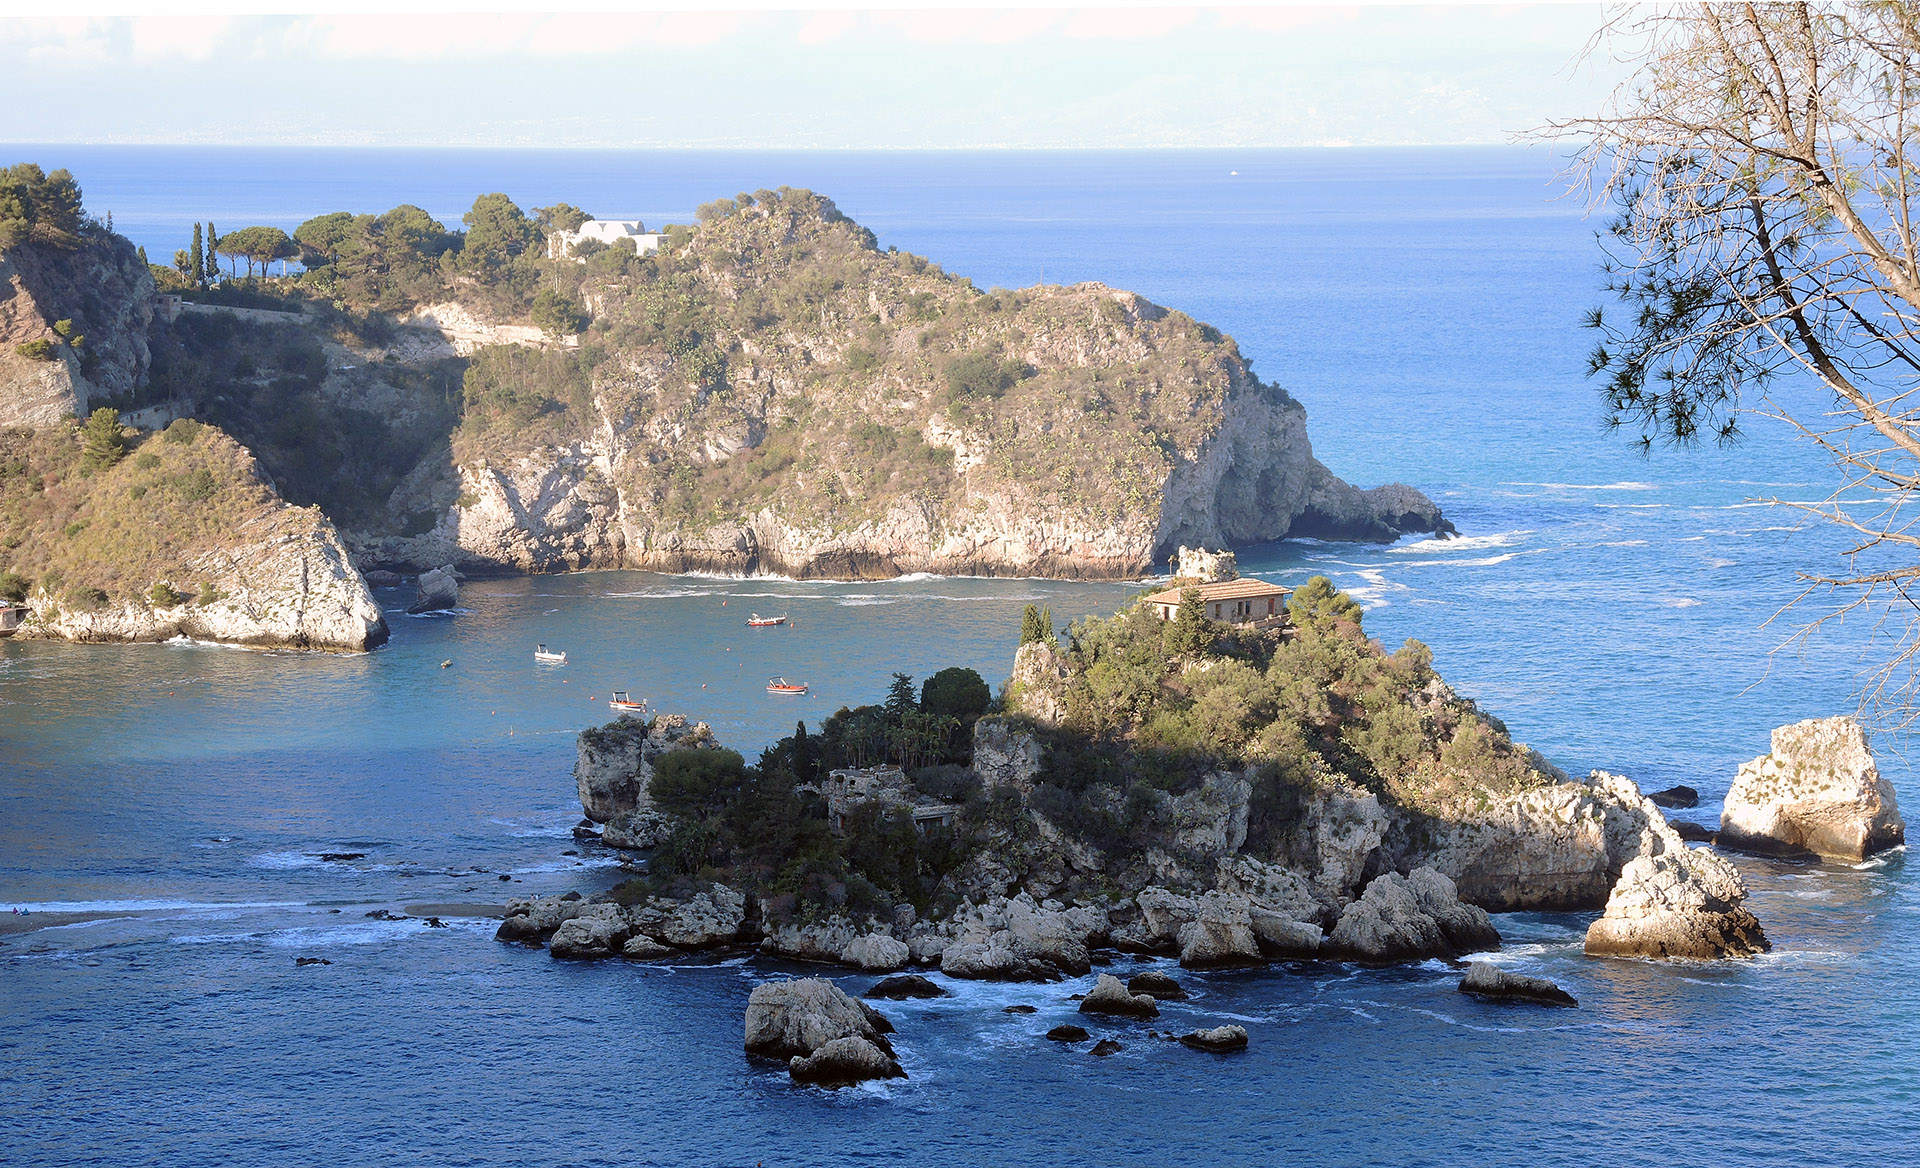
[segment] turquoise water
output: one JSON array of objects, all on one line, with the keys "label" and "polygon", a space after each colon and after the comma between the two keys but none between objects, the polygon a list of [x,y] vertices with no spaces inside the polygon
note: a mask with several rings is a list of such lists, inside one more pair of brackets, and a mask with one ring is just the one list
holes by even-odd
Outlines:
[{"label": "turquoise water", "polygon": [[[364,917],[373,908],[604,886],[621,875],[614,858],[573,842],[572,740],[618,687],[702,719],[746,753],[844,704],[875,700],[890,674],[965,664],[1002,680],[1026,602],[1049,603],[1059,619],[1112,609],[1134,585],[930,579],[840,585],[603,573],[470,583],[455,617],[406,618],[403,592],[383,592],[394,640],[366,657],[304,657],[185,645],[128,648],[0,643],[0,905],[129,910],[127,918],[0,938],[0,1144],[14,1163],[277,1163],[318,1159],[484,1164],[1137,1163],[1473,1164],[1902,1162],[1916,1137],[1915,884],[1899,852],[1853,870],[1740,861],[1776,950],[1756,963],[1670,967],[1583,958],[1580,915],[1499,918],[1513,967],[1557,978],[1583,1000],[1577,1015],[1504,1010],[1461,1000],[1439,965],[1378,972],[1315,966],[1192,977],[1205,992],[1173,1020],[1243,1019],[1254,1040],[1246,1057],[1214,1061],[1127,1034],[1124,1054],[1095,1063],[1038,1040],[1076,987],[959,986],[956,1000],[895,1008],[909,1082],[828,1098],[740,1058],[739,1011],[765,964],[572,967],[494,944],[479,922],[440,930]],[[292,225],[314,213],[416,202],[452,218],[481,190],[664,222],[719,194],[781,183],[819,188],[882,238],[987,285],[1102,278],[1216,323],[1307,406],[1317,454],[1353,482],[1410,481],[1438,499],[1466,538],[1382,547],[1291,542],[1241,550],[1243,570],[1290,582],[1321,571],[1362,598],[1376,636],[1426,640],[1444,674],[1561,765],[1701,788],[1709,822],[1738,763],[1762,752],[1772,725],[1850,709],[1866,631],[1858,623],[1772,657],[1793,622],[1761,627],[1842,544],[1759,499],[1820,497],[1827,479],[1818,458],[1759,422],[1742,448],[1640,456],[1601,429],[1577,320],[1595,298],[1591,222],[1555,195],[1553,159],[1527,150],[1038,155],[619,155],[458,152],[248,152],[38,148],[0,153],[74,168],[95,206],[156,255],[170,254],[194,218]],[[1882,759],[1910,806],[1920,795],[1890,740]],[[764,694],[773,674],[812,683],[804,699]],[[746,630],[751,611],[790,613],[791,628]],[[531,662],[536,640],[570,651],[564,668]]]}]

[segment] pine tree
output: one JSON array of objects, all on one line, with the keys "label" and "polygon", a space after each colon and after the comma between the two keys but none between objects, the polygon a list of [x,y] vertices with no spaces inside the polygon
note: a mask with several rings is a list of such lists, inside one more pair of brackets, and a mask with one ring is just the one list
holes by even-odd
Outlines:
[{"label": "pine tree", "polygon": [[1019,644],[1023,645],[1045,639],[1045,630],[1039,608],[1033,604],[1027,604],[1024,609]]},{"label": "pine tree", "polygon": [[81,428],[83,449],[82,462],[90,470],[104,469],[115,465],[125,454],[125,443],[118,411],[109,407],[102,407],[93,411]]},{"label": "pine tree", "polygon": [[191,267],[191,280],[197,286],[203,284],[205,279],[206,266],[201,224],[197,221],[193,227],[192,244],[189,252]]},{"label": "pine tree", "polygon": [[891,726],[897,727],[903,724],[907,715],[918,709],[918,701],[913,679],[904,673],[895,672],[884,705],[885,717]]},{"label": "pine tree", "polygon": [[1197,588],[1188,588],[1182,591],[1181,600],[1173,620],[1167,624],[1164,640],[1166,651],[1175,657],[1186,657],[1205,652],[1213,647],[1216,635],[1205,615],[1204,604]]},{"label": "pine tree", "polygon": [[1362,607],[1346,593],[1337,591],[1326,576],[1315,575],[1292,593],[1288,601],[1288,611],[1291,622],[1298,627],[1328,627],[1343,622],[1360,625],[1363,614]]},{"label": "pine tree", "polygon": [[816,770],[812,746],[808,736],[804,720],[797,723],[792,748],[792,768],[798,783],[808,784],[814,781]]}]

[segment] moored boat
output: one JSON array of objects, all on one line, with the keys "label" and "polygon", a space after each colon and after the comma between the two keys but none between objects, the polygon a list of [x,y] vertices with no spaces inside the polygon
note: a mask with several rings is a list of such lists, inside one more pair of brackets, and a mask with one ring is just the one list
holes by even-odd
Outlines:
[{"label": "moored boat", "polygon": [[630,699],[628,691],[613,691],[609,704],[610,709],[626,713],[646,713],[647,704],[644,699],[637,702]]},{"label": "moored boat", "polygon": [[550,651],[543,642],[536,645],[533,656],[537,661],[564,664],[567,660],[567,654],[563,651]]},{"label": "moored boat", "polygon": [[750,619],[745,622],[748,627],[769,627],[785,624],[788,618],[785,614],[771,617],[761,617],[758,613],[753,613]]},{"label": "moored boat", "polygon": [[767,684],[767,692],[774,694],[796,695],[805,694],[808,690],[808,685],[801,683],[790,683],[783,677],[777,677],[769,680]]}]

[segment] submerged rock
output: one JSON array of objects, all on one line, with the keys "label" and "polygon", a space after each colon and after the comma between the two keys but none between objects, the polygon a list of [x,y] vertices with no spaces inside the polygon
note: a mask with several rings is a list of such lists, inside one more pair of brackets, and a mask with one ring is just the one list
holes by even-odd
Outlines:
[{"label": "submerged rock", "polygon": [[1597,956],[1632,956],[1658,958],[1709,959],[1750,956],[1770,948],[1758,921],[1743,905],[1746,889],[1733,865],[1711,852],[1679,845],[1676,849],[1635,859],[1628,865],[1609,900],[1604,915],[1590,926],[1585,939],[1585,953]]},{"label": "submerged rock", "polygon": [[1510,973],[1488,962],[1472,962],[1457,988],[1458,992],[1493,1000],[1529,1002],[1557,1007],[1577,1007],[1577,999],[1549,980]]},{"label": "submerged rock", "polygon": [[744,1020],[744,1048],[750,1055],[786,1059],[809,1056],[835,1040],[850,1037],[862,1038],[889,1056],[894,1054],[890,1043],[863,1005],[823,978],[808,978],[761,984],[751,992]]},{"label": "submerged rock", "polygon": [[1179,1042],[1187,1048],[1215,1053],[1227,1053],[1246,1049],[1248,1042],[1248,1034],[1244,1027],[1237,1025],[1225,1025],[1208,1029],[1197,1029],[1178,1038]]},{"label": "submerged rock", "polygon": [[1105,1014],[1139,1018],[1157,1017],[1159,1011],[1156,1000],[1148,994],[1132,994],[1117,977],[1103,973],[1098,976],[1095,987],[1080,1003],[1079,1010],[1084,1013]]},{"label": "submerged rock", "polygon": [[1087,1052],[1094,1057],[1106,1057],[1124,1049],[1124,1045],[1115,1039],[1107,1038],[1099,1041]]},{"label": "submerged rock", "polygon": [[948,996],[946,991],[926,977],[914,974],[886,977],[867,991],[865,997],[889,1000],[928,999]]},{"label": "submerged rock", "polygon": [[1009,1014],[1017,1014],[1022,1015],[1033,1014],[1037,1012],[1037,1008],[1033,1006],[1024,1004],[1017,1004],[1004,1007],[1002,1012]]},{"label": "submerged rock", "polygon": [[1325,943],[1328,952],[1346,959],[1383,963],[1458,956],[1464,953],[1497,948],[1501,939],[1484,910],[1459,902],[1453,881],[1430,868],[1418,868],[1404,878],[1394,873],[1383,874],[1370,883],[1362,897],[1348,906]]},{"label": "submerged rock", "polygon": [[1904,842],[1904,829],[1892,784],[1879,773],[1862,728],[1852,717],[1810,719],[1772,731],[1771,753],[1741,766],[1724,803],[1719,842],[1724,846],[1774,853],[1809,852],[1831,860],[1856,861]]},{"label": "submerged rock", "polygon": [[1089,1033],[1085,1028],[1075,1024],[1063,1024],[1054,1027],[1048,1031],[1045,1037],[1051,1041],[1072,1043],[1086,1040],[1090,1037]]}]

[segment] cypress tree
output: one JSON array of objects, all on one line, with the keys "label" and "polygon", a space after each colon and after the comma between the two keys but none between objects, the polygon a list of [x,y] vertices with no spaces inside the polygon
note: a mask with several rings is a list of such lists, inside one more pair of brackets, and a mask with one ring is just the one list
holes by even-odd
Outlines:
[{"label": "cypress tree", "polygon": [[197,286],[204,283],[206,267],[201,224],[197,221],[193,227],[192,241],[189,254],[192,272],[192,280]]},{"label": "cypress tree", "polygon": [[816,772],[812,746],[803,720],[797,723],[792,748],[792,765],[795,776],[799,783],[806,784],[813,782]]},{"label": "cypress tree", "polygon": [[219,276],[217,248],[220,239],[213,222],[207,222],[206,265],[207,280],[210,282],[217,281]]},{"label": "cypress tree", "polygon": [[1027,604],[1024,610],[1019,644],[1024,645],[1028,643],[1043,640],[1045,636],[1045,630],[1039,608],[1035,605]]}]

